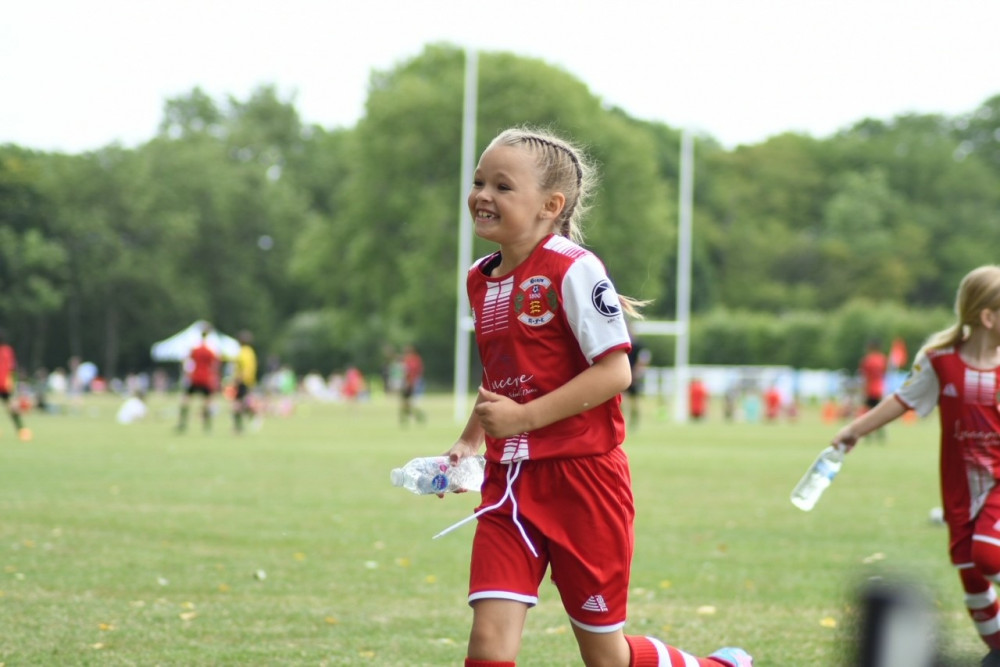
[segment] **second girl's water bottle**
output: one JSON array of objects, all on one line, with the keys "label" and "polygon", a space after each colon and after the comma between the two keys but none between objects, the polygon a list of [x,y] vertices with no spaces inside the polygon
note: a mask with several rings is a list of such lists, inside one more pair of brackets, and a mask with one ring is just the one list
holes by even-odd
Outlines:
[{"label": "second girl's water bottle", "polygon": [[822,451],[791,493],[791,501],[795,506],[804,511],[811,511],[823,493],[830,485],[842,466],[844,455],[843,449],[837,445],[831,445]]},{"label": "second girl's water bottle", "polygon": [[390,480],[393,486],[405,488],[416,494],[434,494],[467,491],[480,491],[483,482],[485,462],[483,456],[470,456],[465,458],[456,466],[451,466],[447,456],[415,458],[402,467],[393,469],[390,474]]}]

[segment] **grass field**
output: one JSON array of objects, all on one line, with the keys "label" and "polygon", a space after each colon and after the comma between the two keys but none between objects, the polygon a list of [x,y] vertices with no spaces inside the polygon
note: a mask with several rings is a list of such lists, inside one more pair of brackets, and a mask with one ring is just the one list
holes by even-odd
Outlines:
[{"label": "grass field", "polygon": [[[228,412],[217,420],[213,435],[202,434],[196,421],[183,437],[172,433],[175,398],[153,399],[154,418],[126,427],[114,423],[118,399],[93,397],[77,415],[26,415],[36,439],[26,444],[15,439],[5,415],[0,416],[0,663],[6,665],[461,665],[471,614],[465,600],[472,525],[434,541],[430,536],[470,513],[479,496],[419,497],[389,486],[388,471],[412,457],[443,452],[458,434],[449,396],[427,397],[428,424],[402,429],[396,421],[395,403],[382,398],[358,405],[300,405],[293,417],[269,419],[259,433],[231,435]],[[928,522],[928,510],[939,504],[936,474],[936,419],[890,426],[886,444],[861,444],[848,458],[841,474],[813,512],[804,514],[788,502],[789,491],[835,429],[808,409],[795,424],[672,424],[648,401],[643,422],[627,439],[638,511],[628,633],[652,635],[700,655],[723,645],[743,645],[755,655],[758,667],[851,665],[857,587],[867,576],[884,575],[920,583],[934,600],[946,650],[956,665],[975,664],[984,652],[964,609],[958,578],[948,563],[945,530]],[[519,666],[579,665],[572,633],[553,586],[546,581],[539,605],[529,613]]]}]

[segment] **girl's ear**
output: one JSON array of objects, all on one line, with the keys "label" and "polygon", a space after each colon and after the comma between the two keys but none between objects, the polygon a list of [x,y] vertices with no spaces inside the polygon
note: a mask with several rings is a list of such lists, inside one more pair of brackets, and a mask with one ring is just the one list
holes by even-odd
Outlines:
[{"label": "girl's ear", "polygon": [[998,312],[984,307],[979,314],[979,323],[985,328],[989,329],[993,328],[997,320]]},{"label": "girl's ear", "polygon": [[554,192],[549,197],[544,204],[542,210],[543,216],[547,219],[556,220],[560,216],[563,209],[565,207],[566,199],[564,194],[560,192]]}]

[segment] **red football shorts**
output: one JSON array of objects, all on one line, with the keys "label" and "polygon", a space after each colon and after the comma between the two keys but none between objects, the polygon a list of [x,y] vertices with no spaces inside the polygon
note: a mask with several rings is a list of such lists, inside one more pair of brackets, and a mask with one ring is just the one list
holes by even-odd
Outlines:
[{"label": "red football shorts", "polygon": [[[523,461],[511,489],[518,506],[515,514],[512,498],[479,517],[472,550],[469,604],[481,599],[511,599],[531,605],[537,604],[539,587],[548,566],[565,608],[574,624],[592,632],[612,632],[622,627],[626,619],[630,568],[634,545],[634,507],[627,456],[620,446],[605,454],[578,458]],[[498,503],[507,490],[508,466],[488,462],[480,509]],[[531,546],[519,530],[517,522],[523,527]]]},{"label": "red football shorts", "polygon": [[991,576],[1000,573],[1000,486],[991,491],[978,515],[971,521],[948,521],[950,540],[950,552],[952,563],[957,566],[974,563],[984,576]]}]

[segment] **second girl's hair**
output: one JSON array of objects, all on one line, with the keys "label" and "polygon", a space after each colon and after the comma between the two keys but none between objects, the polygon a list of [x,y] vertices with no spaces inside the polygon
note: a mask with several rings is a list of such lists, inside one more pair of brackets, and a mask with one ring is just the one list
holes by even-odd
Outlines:
[{"label": "second girl's hair", "polygon": [[[565,198],[565,204],[555,224],[554,232],[577,243],[583,243],[581,220],[590,206],[589,201],[597,181],[596,170],[582,150],[572,143],[549,132],[535,128],[519,127],[503,131],[488,145],[487,150],[496,146],[518,147],[529,151],[535,158],[540,176],[539,188],[545,192],[561,192]],[[619,294],[622,309],[633,318],[641,318],[640,308],[649,303]]]},{"label": "second girl's hair", "polygon": [[958,345],[970,335],[971,328],[980,324],[980,314],[983,309],[1000,310],[1000,265],[983,265],[969,272],[962,280],[957,291],[954,308],[957,319],[955,324],[930,336],[922,347],[922,351],[943,348]]}]

